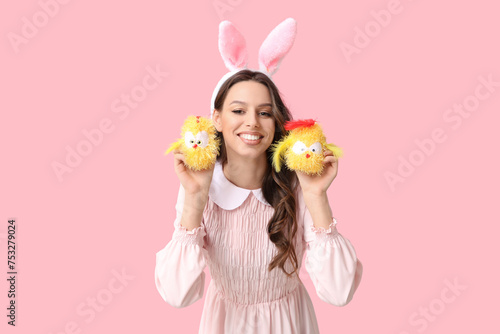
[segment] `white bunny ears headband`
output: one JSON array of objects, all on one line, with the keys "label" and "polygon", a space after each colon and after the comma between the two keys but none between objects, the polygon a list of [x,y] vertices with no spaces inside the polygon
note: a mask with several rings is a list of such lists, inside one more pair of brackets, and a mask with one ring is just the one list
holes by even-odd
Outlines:
[{"label": "white bunny ears headband", "polygon": [[[210,112],[212,116],[214,109],[214,103],[218,92],[223,83],[230,77],[241,70],[247,69],[248,57],[245,39],[242,35],[231,22],[225,20],[220,23],[219,28],[219,40],[218,42],[219,50],[226,67],[230,72],[226,73],[219,81],[212,95]],[[259,50],[258,59],[259,67],[258,71],[262,72],[270,78],[278,69],[282,60],[289,51],[293,44],[296,34],[296,21],[292,18],[287,18],[273,29],[262,43]]]}]

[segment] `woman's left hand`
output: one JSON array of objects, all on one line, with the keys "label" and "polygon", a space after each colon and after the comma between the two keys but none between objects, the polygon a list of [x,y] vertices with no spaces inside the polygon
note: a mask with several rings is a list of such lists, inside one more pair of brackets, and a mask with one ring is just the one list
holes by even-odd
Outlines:
[{"label": "woman's left hand", "polygon": [[323,162],[324,168],[321,175],[309,175],[299,171],[296,172],[298,178],[303,192],[313,194],[320,195],[325,193],[337,175],[338,171],[338,159],[330,150],[325,150],[324,155],[325,157]]}]

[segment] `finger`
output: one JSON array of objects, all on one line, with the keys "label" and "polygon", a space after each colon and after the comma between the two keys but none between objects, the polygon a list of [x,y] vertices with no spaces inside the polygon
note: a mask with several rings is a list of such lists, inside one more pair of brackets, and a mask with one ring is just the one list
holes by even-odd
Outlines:
[{"label": "finger", "polygon": [[185,159],[184,153],[183,155],[180,151],[179,153],[175,153],[174,155],[174,159],[179,160],[180,160],[184,161]]},{"label": "finger", "polygon": [[333,155],[326,156],[323,161],[326,165],[326,163],[336,164],[338,163],[338,159],[335,155],[331,154]]},{"label": "finger", "polygon": [[174,167],[179,167],[181,165],[185,166],[185,156],[181,153],[176,153],[178,154],[174,154]]},{"label": "finger", "polygon": [[185,169],[185,165],[183,161],[180,159],[175,159],[174,162],[174,167],[176,171],[183,171]]},{"label": "finger", "polygon": [[325,150],[323,154],[324,154],[325,158],[327,156],[329,156],[333,155],[333,152],[329,150]]}]

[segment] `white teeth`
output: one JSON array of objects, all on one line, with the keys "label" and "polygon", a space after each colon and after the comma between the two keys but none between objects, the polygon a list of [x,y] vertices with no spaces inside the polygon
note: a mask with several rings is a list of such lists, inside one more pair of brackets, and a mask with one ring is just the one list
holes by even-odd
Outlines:
[{"label": "white teeth", "polygon": [[254,135],[244,134],[240,134],[240,138],[241,137],[247,140],[257,140],[261,137],[260,136]]}]

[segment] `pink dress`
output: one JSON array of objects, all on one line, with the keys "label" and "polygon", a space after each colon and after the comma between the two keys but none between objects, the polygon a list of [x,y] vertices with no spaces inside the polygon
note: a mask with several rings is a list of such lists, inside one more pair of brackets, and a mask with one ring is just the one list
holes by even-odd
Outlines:
[{"label": "pink dress", "polygon": [[[208,264],[212,279],[208,285],[199,330],[202,334],[237,333],[241,334],[260,333],[312,334],[320,332],[311,299],[301,280],[297,276],[287,277],[279,267],[269,272],[268,265],[278,250],[269,239],[266,228],[274,210],[263,197],[261,190],[249,190],[237,187],[226,179],[222,171],[221,165],[216,163],[207,204],[205,208],[201,226],[190,231],[180,225],[180,221],[184,199],[184,191],[181,185],[176,206],[177,216],[174,222],[174,232],[171,241],[156,254],[155,283],[162,298],[169,304],[177,308],[187,307],[203,297],[205,281],[205,269]],[[297,215],[299,227],[295,238],[295,250],[300,267],[305,252],[305,267],[311,278],[320,299],[335,306],[343,306],[350,302],[361,280],[363,268],[350,241],[337,232],[336,219],[327,230],[314,227],[311,216],[305,205],[300,188],[297,193]],[[291,272],[291,264],[287,261],[286,271]]]}]

